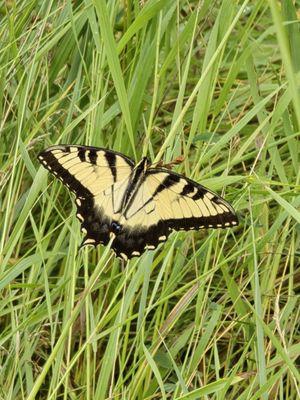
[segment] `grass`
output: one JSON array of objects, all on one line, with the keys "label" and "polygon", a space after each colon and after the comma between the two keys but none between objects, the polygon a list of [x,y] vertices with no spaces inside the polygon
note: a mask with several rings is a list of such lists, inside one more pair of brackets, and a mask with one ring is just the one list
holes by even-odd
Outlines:
[{"label": "grass", "polygon": [[[0,2],[0,114],[1,199],[0,284],[0,399],[92,400],[117,399],[216,399],[297,399],[300,395],[299,287],[300,199],[299,127],[300,121],[299,72],[299,10],[292,0],[278,1],[175,1],[171,0],[125,1],[12,1]],[[172,234],[165,245],[123,265],[107,248],[77,250],[82,239],[71,195],[38,164],[36,156],[40,150],[54,143],[74,143],[108,147],[122,152],[137,160],[146,154],[154,161],[162,159],[167,162],[182,155],[185,161],[174,169],[224,195],[238,211],[240,224],[236,229]]]}]

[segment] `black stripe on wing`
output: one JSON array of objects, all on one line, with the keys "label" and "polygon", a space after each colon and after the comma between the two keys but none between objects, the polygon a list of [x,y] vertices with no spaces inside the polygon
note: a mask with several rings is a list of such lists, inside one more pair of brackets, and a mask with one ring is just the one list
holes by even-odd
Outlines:
[{"label": "black stripe on wing", "polygon": [[116,162],[116,155],[115,153],[106,151],[105,153],[105,157],[108,164],[111,170],[113,177],[115,183],[117,179]]},{"label": "black stripe on wing", "polygon": [[[47,149],[38,154],[38,159],[43,166],[52,174],[57,178],[61,180],[63,184],[67,186],[71,191],[75,193],[78,198],[84,198],[92,196],[92,193],[66,169],[53,154],[51,151],[61,149],[61,146],[55,146]],[[74,157],[78,157],[82,160],[83,156],[83,152],[81,148],[80,151],[76,153],[74,153]],[[63,150],[66,154],[70,154],[70,146],[63,146]]]},{"label": "black stripe on wing", "polygon": [[[78,158],[79,162],[102,166],[97,164],[98,158],[98,153],[103,152],[115,182],[117,178],[116,158],[121,157],[126,163],[130,169],[133,169],[135,163],[131,159],[121,153],[114,151],[90,146],[70,145],[58,145],[56,146],[52,146],[39,153],[38,158],[39,162],[57,178],[61,180],[71,191],[75,193],[77,197],[84,197],[93,196],[89,189],[84,186],[80,181],[73,176],[63,164],[64,156],[59,159],[55,157],[54,152],[59,151],[63,154],[68,155],[73,154],[74,158]],[[75,148],[78,151],[74,151]]]},{"label": "black stripe on wing", "polygon": [[[185,184],[180,192],[175,192],[179,198],[179,196],[183,196],[186,201],[194,201],[196,205],[198,200],[202,200],[202,206],[206,208],[207,213],[211,213],[208,208],[206,202],[215,210],[216,214],[212,215],[197,217],[192,217],[165,219],[164,222],[168,227],[169,229],[180,230],[186,230],[210,228],[227,228],[239,225],[238,224],[238,218],[232,206],[226,201],[215,193],[196,182],[177,173],[161,168],[152,168],[147,171],[147,175],[154,175],[160,173],[168,174],[161,183],[160,183],[150,201],[155,201],[155,196],[164,190],[168,190],[172,191],[176,189],[176,184],[183,181]],[[221,213],[217,211],[217,206],[221,206],[224,211]]]}]

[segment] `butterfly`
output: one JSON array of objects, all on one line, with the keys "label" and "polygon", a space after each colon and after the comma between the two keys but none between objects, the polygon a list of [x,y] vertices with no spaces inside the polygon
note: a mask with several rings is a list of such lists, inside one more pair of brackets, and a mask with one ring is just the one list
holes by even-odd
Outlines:
[{"label": "butterfly", "polygon": [[218,195],[194,181],[165,168],[152,166],[147,157],[142,158],[140,162],[136,164],[128,157],[118,152],[102,148],[76,145],[58,145],[47,148],[38,155],[38,161],[76,195],[77,217],[81,223],[81,231],[86,235],[81,245],[107,245],[112,240],[111,246],[117,256],[125,260],[141,255],[146,249],[154,249],[161,243],[166,241],[172,230],[197,230],[205,228],[226,228],[238,225],[238,219],[232,206]]}]

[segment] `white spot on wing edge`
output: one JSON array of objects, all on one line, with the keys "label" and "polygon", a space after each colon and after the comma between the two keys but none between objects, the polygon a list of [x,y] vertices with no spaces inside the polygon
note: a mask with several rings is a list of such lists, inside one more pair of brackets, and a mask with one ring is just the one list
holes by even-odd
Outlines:
[{"label": "white spot on wing edge", "polygon": [[85,228],[84,228],[81,228],[81,232],[85,233],[86,235],[87,231]]},{"label": "white spot on wing edge", "polygon": [[91,238],[87,238],[84,242],[84,245],[88,245],[89,244],[94,245],[95,244],[95,240]]},{"label": "white spot on wing edge", "polygon": [[156,248],[155,247],[154,245],[146,245],[145,248],[146,249],[152,250]]},{"label": "white spot on wing edge", "polygon": [[111,240],[112,239],[116,237],[115,233],[111,232],[109,232],[109,236]]},{"label": "white spot on wing edge", "polygon": [[83,216],[79,213],[76,214],[77,218],[81,221],[85,221],[84,220]]},{"label": "white spot on wing edge", "polygon": [[122,258],[123,259],[126,261],[128,260],[128,258],[126,254],[121,252],[120,255]]},{"label": "white spot on wing edge", "polygon": [[132,254],[132,256],[140,256],[140,252],[138,251],[133,251]]},{"label": "white spot on wing edge", "polygon": [[159,241],[163,241],[167,239],[168,238],[164,235],[163,235],[159,237]]}]

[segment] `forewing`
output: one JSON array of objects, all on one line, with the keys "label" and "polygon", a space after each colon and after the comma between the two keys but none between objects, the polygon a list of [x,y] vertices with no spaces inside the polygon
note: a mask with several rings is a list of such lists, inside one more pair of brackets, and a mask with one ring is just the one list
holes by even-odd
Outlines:
[{"label": "forewing", "polygon": [[150,186],[156,187],[152,200],[156,206],[155,208],[159,216],[170,229],[179,230],[185,230],[209,228],[226,228],[238,225],[238,219],[232,206],[218,195],[198,183],[179,174],[161,169],[149,169],[146,181]]},{"label": "forewing", "polygon": [[60,145],[50,147],[39,154],[38,158],[42,165],[46,168],[73,192],[79,197],[97,196],[114,184],[128,178],[132,170],[134,165],[133,161],[121,154],[113,151],[95,147],[72,145]]}]

